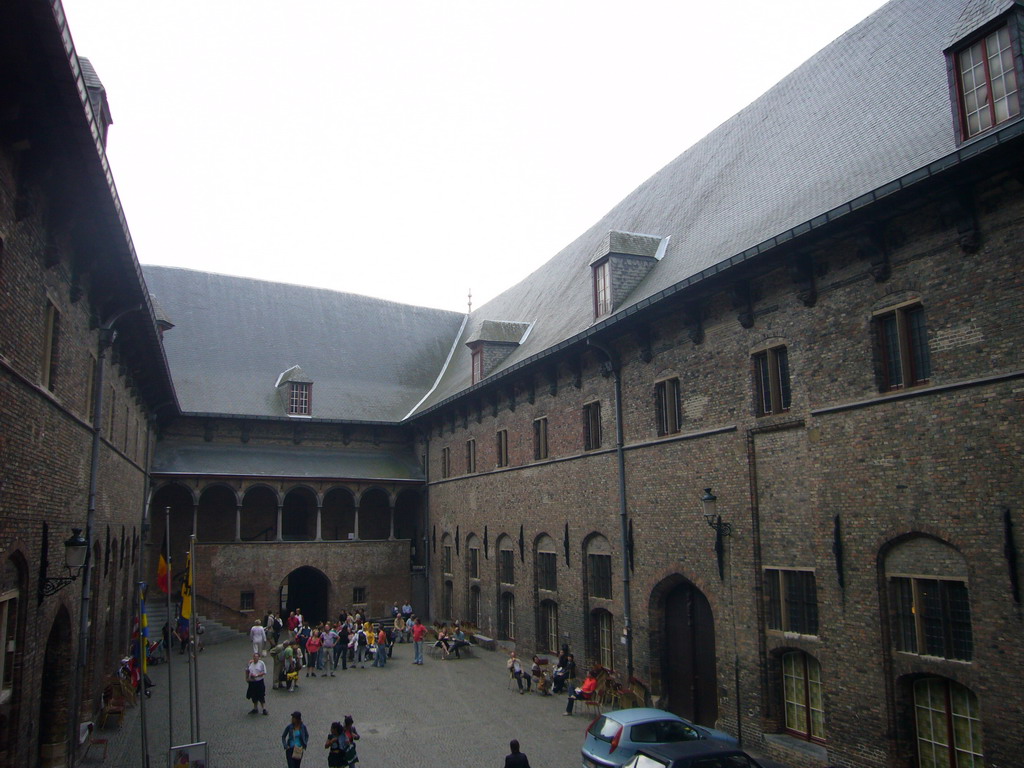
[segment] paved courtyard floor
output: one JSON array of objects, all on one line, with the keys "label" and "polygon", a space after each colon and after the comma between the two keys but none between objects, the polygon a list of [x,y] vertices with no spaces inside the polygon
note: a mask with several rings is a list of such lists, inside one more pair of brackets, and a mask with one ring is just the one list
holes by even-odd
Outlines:
[{"label": "paved courtyard floor", "polygon": [[[301,677],[298,691],[268,690],[268,716],[248,714],[252,704],[245,699],[244,669],[251,656],[251,643],[242,639],[209,647],[199,655],[199,741],[209,742],[209,768],[285,768],[285,757],[279,738],[293,710],[300,710],[310,732],[310,747],[302,764],[308,768],[326,766],[326,752],[322,747],[331,722],[352,714],[361,737],[357,747],[361,768],[502,766],[511,738],[518,738],[533,768],[577,768],[580,764],[580,745],[591,716],[578,710],[574,717],[564,717],[565,696],[520,695],[508,683],[504,653],[477,649],[467,658],[444,660],[426,655],[424,666],[413,665],[411,644],[396,644],[392,658],[384,668],[338,670],[336,677]],[[150,768],[166,768],[168,746],[168,664],[151,667],[152,697],[145,702]],[[111,723],[95,736],[109,738],[109,752],[104,765],[114,768],[147,768],[142,755],[140,706],[129,709],[120,727]],[[176,653],[171,662],[174,707],[173,744],[189,744],[188,665]],[[95,745],[84,765],[99,765],[100,750]]]}]

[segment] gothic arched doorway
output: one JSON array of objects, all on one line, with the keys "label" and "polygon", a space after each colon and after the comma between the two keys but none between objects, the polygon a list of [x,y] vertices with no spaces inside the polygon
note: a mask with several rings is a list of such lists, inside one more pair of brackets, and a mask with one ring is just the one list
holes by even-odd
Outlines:
[{"label": "gothic arched doorway", "polygon": [[301,609],[305,623],[314,625],[329,618],[328,607],[330,588],[330,581],[321,571],[310,566],[303,566],[291,572],[281,583],[279,604],[282,616],[286,618],[292,610]]},{"label": "gothic arched doorway", "polygon": [[662,684],[661,707],[699,724],[714,726],[718,716],[716,653],[714,619],[709,602],[702,592],[680,575],[663,581],[651,594],[652,624],[661,630],[651,634],[656,644],[652,650],[659,659]]},{"label": "gothic arched doorway", "polygon": [[39,718],[38,755],[40,768],[48,768],[66,765],[69,707],[72,684],[72,664],[73,654],[68,652],[74,638],[69,615],[65,608],[61,607],[53,623],[45,645],[42,673]]}]

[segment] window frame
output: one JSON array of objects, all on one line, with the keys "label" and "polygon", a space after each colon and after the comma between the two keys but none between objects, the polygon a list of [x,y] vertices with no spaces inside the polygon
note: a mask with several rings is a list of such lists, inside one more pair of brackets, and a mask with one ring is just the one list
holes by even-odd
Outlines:
[{"label": "window frame", "polygon": [[[1016,14],[1010,13],[986,25],[947,53],[947,61],[954,112],[954,120],[958,144],[972,140],[1020,117],[1024,107],[1021,46]],[[991,58],[988,54],[990,38],[1006,31],[1009,54],[1012,66],[1009,70],[1015,81],[1015,91],[1009,94],[1006,105],[1007,115],[1003,120],[997,120],[995,101],[990,98],[992,93]],[[964,55],[972,52],[979,44],[982,48],[981,65],[984,82],[983,89],[986,95],[984,101],[986,108],[971,114],[987,113],[989,123],[971,131],[967,100],[968,93],[964,81]],[[1005,69],[1000,76],[1007,74]]]},{"label": "window frame", "polygon": [[480,551],[479,547],[469,547],[468,567],[470,579],[480,579],[480,558],[479,560]]},{"label": "window frame", "polygon": [[766,567],[764,571],[765,596],[767,604],[766,617],[766,629],[772,631],[818,637],[820,630],[820,623],[815,570],[810,569]]},{"label": "window frame", "polygon": [[515,584],[514,550],[510,548],[506,549],[499,549],[498,554],[498,567],[499,583],[504,584],[511,585]]},{"label": "window frame", "polygon": [[440,464],[441,462],[441,476],[443,480],[451,477],[451,453],[449,445],[441,448]]},{"label": "window frame", "polygon": [[533,420],[534,460],[543,460],[549,458],[548,429],[548,421],[547,417],[540,417]]},{"label": "window frame", "polygon": [[[823,687],[820,662],[813,656],[803,651],[797,650],[783,654],[780,664],[784,717],[784,725],[786,732],[798,738],[818,743],[826,743],[824,728],[825,722]],[[790,704],[803,709],[803,730],[791,720],[791,709]],[[800,669],[788,666],[789,660],[800,660]],[[791,690],[800,692],[802,700],[790,698]],[[792,688],[787,684],[790,679],[797,682]],[[820,717],[815,721],[814,713],[819,713]],[[812,676],[812,669],[816,676]]]},{"label": "window frame", "polygon": [[290,381],[289,386],[287,400],[287,416],[309,417],[312,413],[312,382]]},{"label": "window frame", "polygon": [[255,602],[255,592],[252,590],[244,590],[240,592],[239,605],[239,611],[253,611]]},{"label": "window frame", "polygon": [[5,704],[13,698],[15,675],[17,668],[17,657],[20,650],[18,642],[19,636],[18,626],[20,593],[20,589],[14,588],[6,591],[0,595],[0,639],[3,643],[2,653],[0,653],[0,704]]},{"label": "window frame", "polygon": [[47,298],[44,313],[44,331],[40,378],[40,384],[50,392],[55,392],[59,363],[60,313],[53,301]]},{"label": "window frame", "polygon": [[[973,635],[973,617],[970,605],[970,590],[967,581],[963,578],[914,575],[892,573],[886,574],[890,599],[894,645],[897,652],[927,657],[967,662],[973,661],[974,640]],[[933,653],[937,629],[941,634],[942,653]],[[957,618],[956,612],[965,609],[966,617]],[[955,595],[951,587],[955,584],[961,588]],[[939,610],[938,616],[933,612],[937,606]],[[930,595],[928,589],[934,590]]]},{"label": "window frame", "polygon": [[608,553],[587,553],[587,591],[588,597],[609,600],[613,599],[612,555]]},{"label": "window frame", "polygon": [[467,474],[474,474],[477,472],[476,463],[476,440],[471,438],[466,441],[465,457]]},{"label": "window frame", "polygon": [[538,589],[551,592],[555,592],[558,588],[557,567],[557,553],[553,552],[539,551],[537,554],[537,579]]},{"label": "window frame", "polygon": [[679,377],[674,377],[655,382],[655,405],[658,437],[678,433],[682,430],[682,415],[680,382]]},{"label": "window frame", "polygon": [[755,397],[755,410],[758,417],[773,415],[789,411],[792,405],[791,375],[788,357],[788,347],[784,345],[777,345],[755,352],[752,357]]},{"label": "window frame", "polygon": [[445,543],[443,546],[443,573],[446,575],[453,575],[453,546],[449,543]]},{"label": "window frame", "polygon": [[501,429],[496,431],[496,467],[501,468],[509,466],[508,439],[508,429]]},{"label": "window frame", "polygon": [[[932,745],[947,753],[948,765],[959,765],[957,754],[961,752],[976,758],[979,765],[983,760],[983,729],[977,696],[970,688],[942,676],[929,676],[915,680],[912,691],[915,751],[920,763],[921,759],[922,744]],[[922,710],[942,715],[945,727],[936,729],[933,722],[929,729],[932,734],[939,733],[944,734],[947,740],[945,744],[926,737],[921,726]],[[931,705],[931,700],[924,702],[919,699],[919,693],[924,687],[937,684],[941,687],[943,709]],[[971,737],[969,745],[958,743],[957,737],[967,732]],[[955,724],[958,717],[968,722],[968,729],[958,729]],[[968,703],[967,711],[956,711],[955,704]]]},{"label": "window frame", "polygon": [[582,411],[584,438],[584,450],[588,451],[600,449],[602,442],[601,407],[601,403],[599,399],[583,404]]},{"label": "window frame", "polygon": [[928,343],[927,317],[921,300],[913,300],[873,312],[872,317],[879,363],[879,390],[884,393],[927,385],[932,377],[930,349]]},{"label": "window frame", "polygon": [[611,281],[610,260],[605,258],[592,266],[592,285],[594,317],[598,319],[610,314],[612,309],[611,292]]},{"label": "window frame", "polygon": [[482,345],[471,348],[471,384],[476,384],[484,378],[483,352],[484,352]]},{"label": "window frame", "polygon": [[613,618],[611,612],[605,609],[596,609],[590,613],[591,620],[592,636],[594,645],[593,649],[599,664],[606,669],[614,669]]},{"label": "window frame", "polygon": [[555,653],[559,652],[558,605],[553,599],[541,601],[539,608],[539,621],[538,634],[541,641],[542,649],[550,653]]}]

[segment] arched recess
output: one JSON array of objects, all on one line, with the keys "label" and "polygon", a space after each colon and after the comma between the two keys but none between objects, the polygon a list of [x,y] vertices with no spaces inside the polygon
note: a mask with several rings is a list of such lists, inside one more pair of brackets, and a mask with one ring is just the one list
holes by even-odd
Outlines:
[{"label": "arched recess", "polygon": [[309,489],[304,487],[297,487],[290,490],[285,496],[282,509],[282,520],[281,527],[282,539],[286,541],[310,541],[315,539],[316,531],[316,522],[317,502],[315,494]]},{"label": "arched recess", "polygon": [[243,497],[241,515],[241,541],[272,541],[277,539],[277,526],[278,494],[272,489],[263,485],[255,485],[247,489]]},{"label": "arched recess", "polygon": [[481,596],[482,594],[479,585],[473,584],[469,589],[467,595],[467,603],[466,618],[470,625],[479,628],[481,625],[482,613]]},{"label": "arched recess", "polygon": [[536,538],[534,543],[535,585],[538,592],[548,597],[558,589],[558,579],[557,558],[558,548],[553,538],[545,533]]},{"label": "arched recess", "polygon": [[680,574],[675,574],[663,580],[652,590],[649,601],[650,653],[652,673],[656,673],[660,679],[661,696],[659,706],[700,724],[713,726],[718,716],[718,699],[717,666],[714,618],[709,601],[695,585]]},{"label": "arched recess", "polygon": [[977,695],[968,687],[952,679],[940,675],[914,674],[899,678],[896,685],[897,707],[897,735],[903,757],[915,766],[984,765],[982,714]]},{"label": "arched recess", "polygon": [[205,488],[200,495],[197,516],[197,541],[203,543],[218,542],[230,542],[235,540],[235,530],[237,503],[237,496],[231,488],[221,484],[214,484]]},{"label": "arched recess", "polygon": [[358,538],[362,540],[387,540],[391,532],[391,508],[389,496],[383,489],[373,487],[360,496],[358,518]]},{"label": "arched recess", "polygon": [[558,653],[560,646],[558,604],[554,599],[544,599],[538,604],[537,629],[537,648],[550,653]]},{"label": "arched recess", "polygon": [[67,743],[74,654],[68,650],[74,647],[73,641],[75,634],[72,629],[72,623],[67,609],[62,605],[58,610],[47,636],[43,659],[40,702],[37,720],[39,731],[37,750],[39,765],[43,768],[54,768],[66,765]]},{"label": "arched recess", "polygon": [[[27,563],[20,552],[15,552],[5,559],[0,574],[0,638],[5,639],[5,645],[0,651],[0,701],[9,702],[21,701],[23,659],[25,648],[25,622],[28,584],[27,579]],[[14,750],[18,741],[19,725],[22,716],[20,706],[11,706],[0,722],[0,745],[10,745],[0,747],[0,756],[7,749]]]},{"label": "arched recess", "polygon": [[305,623],[315,625],[330,618],[328,612],[331,589],[331,582],[323,572],[311,566],[303,566],[290,572],[281,582],[279,592],[279,606],[282,616],[286,617],[294,610],[301,610]]},{"label": "arched recess", "polygon": [[454,539],[451,533],[446,532],[442,535],[441,544],[441,570],[446,577],[450,577],[454,574],[455,562]]},{"label": "arched recess", "polygon": [[469,533],[466,538],[465,576],[468,582],[475,583],[481,578],[481,543],[479,537],[474,533]]},{"label": "arched recess", "polygon": [[355,537],[355,496],[348,488],[338,487],[328,491],[324,497],[322,508],[321,536],[323,540],[336,541],[345,541]]},{"label": "arched recess", "polygon": [[406,489],[400,492],[396,498],[394,512],[394,535],[397,540],[410,540],[412,549],[411,553],[413,565],[425,565],[425,553],[422,547],[418,547],[417,543],[422,527],[422,507],[421,496],[416,490]]},{"label": "arched recess", "polygon": [[498,627],[500,639],[512,641],[516,640],[516,624],[515,597],[513,593],[509,591],[504,591],[499,597],[499,618]]},{"label": "arched recess", "polygon": [[768,656],[768,674],[769,694],[773,703],[772,710],[779,712],[777,728],[797,738],[823,743],[825,739],[824,687],[822,681],[822,668],[817,658],[801,649],[789,647],[780,647],[772,650]]},{"label": "arched recess", "polygon": [[[184,568],[185,554],[189,545],[189,538],[192,533],[194,508],[196,500],[190,489],[180,483],[167,483],[156,490],[150,503],[150,519],[152,523],[150,544],[158,549],[164,545],[168,508],[170,512],[170,539],[168,543],[172,560],[172,567],[175,573]],[[153,571],[150,575],[150,580],[155,583],[155,571],[157,558],[155,554],[151,559]]]}]

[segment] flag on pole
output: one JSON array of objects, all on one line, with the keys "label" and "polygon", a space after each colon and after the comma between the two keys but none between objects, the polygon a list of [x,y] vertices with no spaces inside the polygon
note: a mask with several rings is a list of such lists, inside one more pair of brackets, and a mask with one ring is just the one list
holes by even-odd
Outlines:
[{"label": "flag on pole", "polygon": [[144,676],[148,670],[148,664],[147,660],[148,656],[149,641],[148,620],[145,601],[146,591],[146,585],[144,582],[140,584],[140,592],[139,596],[140,606],[140,633],[141,637],[140,644],[141,668]]},{"label": "flag on pole", "polygon": [[167,546],[167,538],[165,534],[164,543],[161,549],[158,562],[157,573],[157,585],[162,593],[169,594],[170,581],[168,564],[166,556]]},{"label": "flag on pole", "polygon": [[191,620],[192,616],[192,588],[193,590],[192,577],[191,552],[188,552],[186,556],[185,573],[184,579],[182,583],[181,594],[182,599],[181,618],[185,620]]}]

